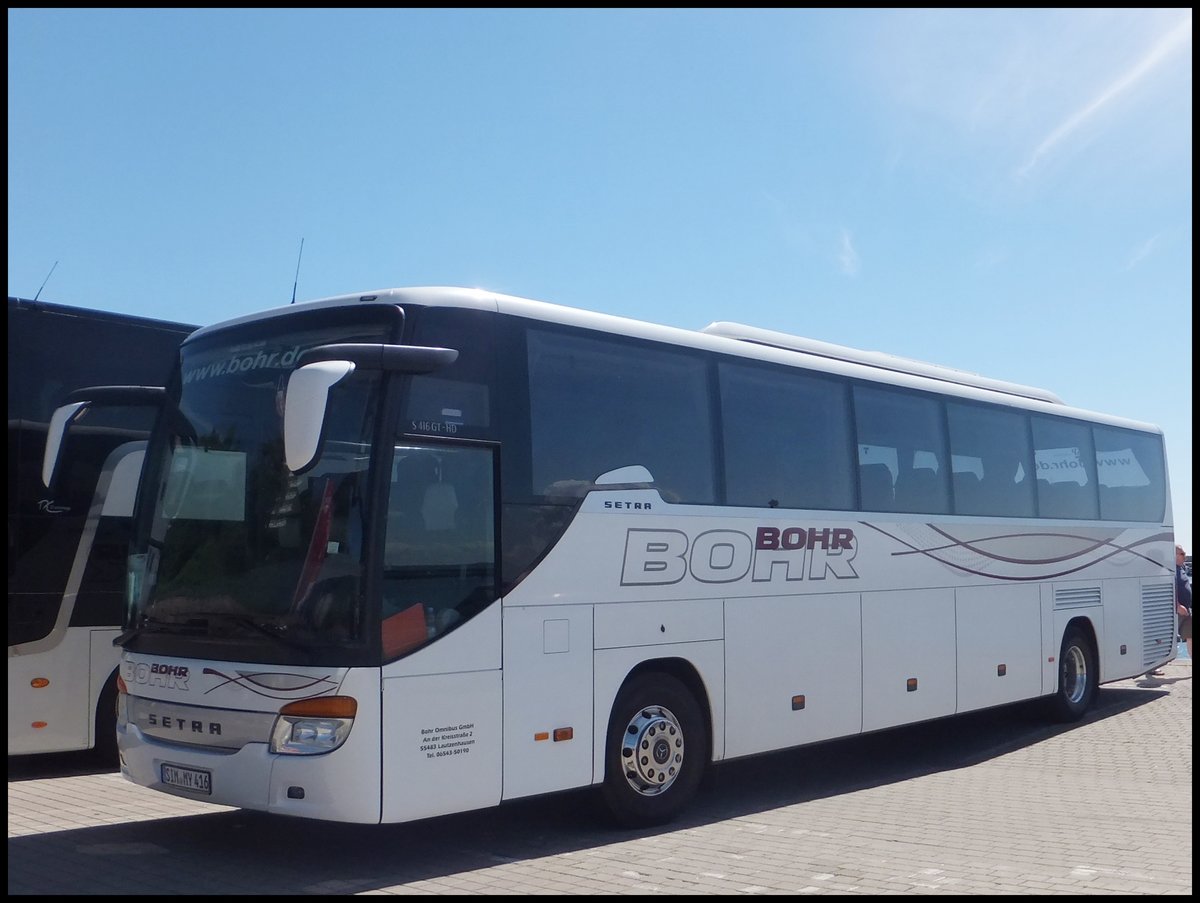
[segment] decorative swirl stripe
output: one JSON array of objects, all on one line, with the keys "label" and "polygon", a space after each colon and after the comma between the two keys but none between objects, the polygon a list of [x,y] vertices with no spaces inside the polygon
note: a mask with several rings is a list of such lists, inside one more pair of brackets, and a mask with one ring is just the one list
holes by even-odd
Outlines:
[{"label": "decorative swirl stripe", "polygon": [[[948,543],[921,548],[909,541],[877,525],[863,521],[863,525],[907,547],[906,551],[892,552],[892,556],[923,555],[960,572],[986,578],[1020,582],[1052,579],[1076,573],[1122,553],[1132,554],[1152,564],[1162,565],[1136,548],[1152,543],[1172,540],[1172,534],[1163,532],[1127,545],[1115,544],[1112,539],[1102,539],[1070,533],[1039,532],[994,534],[970,540],[960,539],[931,523],[923,524],[934,533],[947,539]],[[1012,541],[1024,541],[1032,538],[1067,540],[1084,545],[1072,553],[1051,555],[1043,558],[1020,558],[998,554],[983,547],[979,544]],[[1028,575],[995,573],[975,569],[952,561],[942,553],[954,550],[962,550],[998,563],[1034,567],[1076,561],[1088,555],[1088,560],[1058,571]],[[1103,555],[1093,556],[1094,552],[1104,548],[1109,549]]]},{"label": "decorative swirl stripe", "polygon": [[[329,676],[316,677],[286,672],[238,672],[233,676],[225,674],[214,668],[204,667],[203,674],[223,678],[223,682],[217,684],[205,691],[205,695],[231,683],[260,696],[276,699],[284,699],[299,696],[303,698],[320,695],[336,687],[336,682]],[[315,687],[320,687],[316,692],[311,691]],[[285,682],[291,685],[282,686]]]}]

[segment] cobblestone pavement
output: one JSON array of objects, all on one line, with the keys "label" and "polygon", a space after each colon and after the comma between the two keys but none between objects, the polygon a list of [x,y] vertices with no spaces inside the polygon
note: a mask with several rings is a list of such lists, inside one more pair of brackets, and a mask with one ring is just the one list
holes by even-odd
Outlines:
[{"label": "cobblestone pavement", "polygon": [[1009,707],[722,765],[683,818],[665,829],[619,832],[601,827],[592,816],[590,793],[572,793],[404,825],[356,826],[278,818],[179,799],[138,787],[75,756],[9,758],[8,894],[110,894],[1192,894],[1192,703],[1191,660],[1166,665],[1164,676],[1107,684],[1086,720],[1071,726],[1045,724],[1029,706]]}]

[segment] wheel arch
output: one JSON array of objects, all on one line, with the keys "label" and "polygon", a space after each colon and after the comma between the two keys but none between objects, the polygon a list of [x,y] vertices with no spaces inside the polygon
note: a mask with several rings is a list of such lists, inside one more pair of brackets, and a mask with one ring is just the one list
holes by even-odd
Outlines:
[{"label": "wheel arch", "polygon": [[675,655],[668,655],[643,660],[630,667],[621,679],[614,682],[609,693],[606,694],[607,704],[602,711],[597,711],[597,728],[601,724],[605,725],[605,730],[598,730],[596,739],[597,765],[594,781],[599,782],[604,779],[603,751],[607,739],[606,729],[613,705],[624,687],[640,675],[648,673],[658,673],[670,675],[680,681],[694,697],[706,722],[708,747],[704,752],[705,761],[711,764],[714,756],[714,737],[715,723],[712,697],[697,665],[685,658]]},{"label": "wheel arch", "polygon": [[663,824],[673,819],[694,796],[714,762],[714,709],[720,705],[719,695],[708,692],[703,665],[677,653],[634,662],[618,672],[610,673],[612,698],[607,704],[601,703],[596,712],[597,721],[606,723],[598,747],[601,757],[594,775],[608,820],[626,828]]},{"label": "wheel arch", "polygon": [[[1080,614],[1073,617],[1065,624],[1059,634],[1058,641],[1058,648],[1061,649],[1062,643],[1066,636],[1074,629],[1078,629],[1091,644],[1097,675],[1097,683],[1103,682],[1103,675],[1101,671],[1101,662],[1099,638],[1092,618],[1087,615]],[[1053,690],[1057,691],[1057,676]],[[1058,674],[1058,668],[1054,673]]]},{"label": "wheel arch", "polygon": [[704,681],[694,663],[681,657],[671,656],[642,661],[629,671],[618,690],[637,676],[650,672],[664,673],[674,677],[684,684],[691,693],[699,706],[706,722],[708,738],[708,749],[704,750],[706,761],[711,762],[713,753],[713,737],[714,723],[711,698]]}]

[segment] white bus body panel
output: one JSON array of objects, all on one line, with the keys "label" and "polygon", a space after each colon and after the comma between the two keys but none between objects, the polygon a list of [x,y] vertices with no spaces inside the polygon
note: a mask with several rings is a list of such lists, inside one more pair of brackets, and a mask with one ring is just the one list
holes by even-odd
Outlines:
[{"label": "white bus body panel", "polygon": [[[862,598],[863,730],[868,731],[926,720],[955,712],[957,695],[954,591],[949,589],[887,591],[864,593]],[[915,689],[908,682],[914,679]]]},{"label": "white bus body panel", "polygon": [[[1165,598],[1160,582],[1136,578],[1124,578],[1103,581],[1104,625],[1103,641],[1099,650],[1101,673],[1106,681],[1111,675],[1132,676],[1145,673],[1150,664],[1176,652],[1174,640],[1177,633],[1177,623],[1172,600],[1170,620],[1172,629],[1167,631],[1148,629],[1152,626],[1144,623],[1148,613],[1143,611],[1142,598],[1158,589]],[[1173,601],[1173,586],[1170,592]]]},{"label": "white bus body panel", "polygon": [[1103,580],[1101,585],[1104,610],[1104,629],[1100,636],[1099,662],[1102,675],[1121,673],[1135,666],[1139,675],[1146,672],[1141,666],[1143,647],[1142,613],[1140,601],[1143,581],[1137,578]]},{"label": "white bus body panel", "polygon": [[501,799],[503,726],[501,673],[496,670],[393,678],[384,680],[383,735],[383,822],[405,821],[498,805]]},{"label": "white bus body panel", "polygon": [[[506,658],[504,681],[504,756],[503,799],[510,799],[541,793],[585,786],[593,781],[593,610],[592,606],[557,606],[507,607],[504,612],[504,639]],[[553,738],[554,729],[571,727],[572,739],[556,742]]]},{"label": "white bus body panel", "polygon": [[[19,647],[10,647],[8,665],[8,753],[17,755],[86,750],[94,746],[95,708],[103,687],[117,665],[120,653],[112,645],[112,639],[120,632],[115,628],[68,627],[59,634],[57,645],[30,655],[14,653]],[[31,680],[44,677],[50,684],[40,689],[32,687]],[[34,728],[34,722],[45,722],[45,728]]]},{"label": "white bus body panel", "polygon": [[723,599],[692,599],[672,601],[615,603],[597,606],[595,616],[595,648],[600,649],[659,645],[721,639],[724,635]]},{"label": "white bus body panel", "polygon": [[1022,584],[1014,586],[963,587],[956,591],[957,664],[958,712],[965,712],[1037,697],[1043,692],[1042,605],[1037,585]]},{"label": "white bus body panel", "polygon": [[[738,599],[726,601],[727,716],[726,755],[731,758],[859,733],[862,727],[862,670],[860,593],[839,593]],[[793,708],[793,697],[804,696],[802,707]]]},{"label": "white bus body panel", "polygon": [[496,603],[450,634],[383,669],[382,725],[383,779],[382,821],[397,822],[497,805],[501,798],[504,731],[501,662],[501,604]]}]

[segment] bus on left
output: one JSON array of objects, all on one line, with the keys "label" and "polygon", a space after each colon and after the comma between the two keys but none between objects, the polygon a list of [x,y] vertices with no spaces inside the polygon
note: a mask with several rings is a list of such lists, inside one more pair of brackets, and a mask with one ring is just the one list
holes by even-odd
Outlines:
[{"label": "bus on left", "polygon": [[116,765],[115,719],[116,673],[120,651],[112,642],[122,624],[131,515],[154,408],[137,405],[97,409],[72,430],[72,453],[65,459],[51,492],[42,485],[42,458],[51,414],[76,389],[97,385],[161,385],[183,339],[197,327],[187,324],[18,298],[8,297],[8,750],[9,756],[93,750],[100,760]]}]

